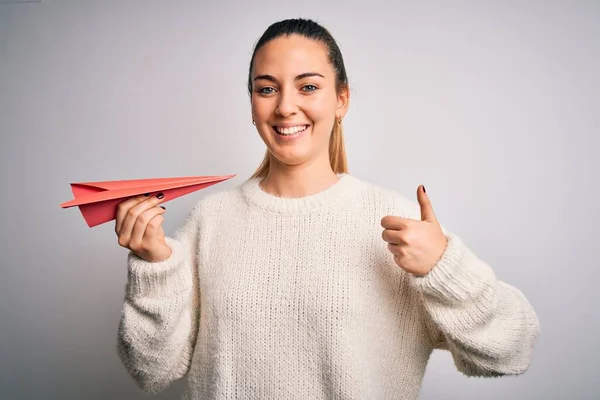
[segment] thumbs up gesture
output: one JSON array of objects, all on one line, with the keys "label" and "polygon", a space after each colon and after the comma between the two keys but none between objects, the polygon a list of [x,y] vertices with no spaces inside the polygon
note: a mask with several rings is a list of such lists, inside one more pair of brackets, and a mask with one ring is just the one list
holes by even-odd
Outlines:
[{"label": "thumbs up gesture", "polygon": [[435,215],[430,201],[422,184],[417,190],[417,197],[421,212],[421,220],[391,216],[386,216],[380,221],[384,230],[382,234],[383,240],[387,242],[389,251],[394,255],[394,259],[397,265],[406,271],[418,276],[426,276],[441,258],[447,246],[447,239]]}]

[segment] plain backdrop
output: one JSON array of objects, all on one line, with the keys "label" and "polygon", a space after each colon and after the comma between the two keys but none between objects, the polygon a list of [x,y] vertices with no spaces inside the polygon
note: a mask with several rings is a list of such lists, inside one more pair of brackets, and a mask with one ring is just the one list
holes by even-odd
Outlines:
[{"label": "plain backdrop", "polygon": [[[203,195],[238,185],[252,174],[264,155],[264,146],[252,125],[246,85],[248,64],[253,45],[270,23],[289,17],[311,17],[330,29],[343,51],[352,89],[351,107],[344,123],[351,174],[402,193],[416,201],[417,185],[424,183],[440,221],[494,269],[499,278],[521,289],[539,314],[541,332],[530,369],[522,376],[497,379],[466,378],[457,371],[448,352],[435,351],[423,380],[422,399],[593,399],[600,395],[597,377],[600,355],[598,231],[600,87],[600,3],[596,1],[313,1],[207,1],[159,0],[0,2],[0,224],[0,399],[145,399],[117,359],[116,340],[126,280],[126,250],[117,245],[113,222],[89,229],[77,209],[61,209],[58,204],[71,199],[70,182],[161,177],[238,174],[234,179],[167,203],[165,230],[170,235]],[[177,382],[155,399],[179,399],[185,381]]]}]

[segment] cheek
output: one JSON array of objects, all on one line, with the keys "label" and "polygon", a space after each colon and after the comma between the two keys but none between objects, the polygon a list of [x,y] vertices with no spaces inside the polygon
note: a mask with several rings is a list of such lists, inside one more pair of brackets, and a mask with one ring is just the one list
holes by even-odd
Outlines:
[{"label": "cheek", "polygon": [[251,110],[252,114],[257,120],[263,119],[269,116],[271,112],[271,106],[269,100],[264,98],[252,97]]},{"label": "cheek", "polygon": [[320,98],[316,98],[312,101],[308,102],[305,109],[309,117],[316,123],[329,123],[334,121],[335,103],[332,103],[330,99],[324,97]]}]

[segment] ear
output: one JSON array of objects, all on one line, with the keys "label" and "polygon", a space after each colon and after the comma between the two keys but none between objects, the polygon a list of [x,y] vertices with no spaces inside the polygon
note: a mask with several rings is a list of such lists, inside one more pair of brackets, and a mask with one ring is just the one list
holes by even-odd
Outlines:
[{"label": "ear", "polygon": [[337,96],[336,118],[343,118],[348,110],[350,98],[350,93],[349,88],[347,85],[342,88]]}]

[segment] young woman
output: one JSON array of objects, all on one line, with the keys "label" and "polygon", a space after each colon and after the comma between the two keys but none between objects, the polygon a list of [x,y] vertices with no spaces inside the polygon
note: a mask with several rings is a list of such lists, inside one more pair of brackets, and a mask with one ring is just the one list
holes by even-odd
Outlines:
[{"label": "young woman", "polygon": [[348,82],[341,52],[328,31],[311,20],[295,19],[278,22],[269,27],[257,43],[250,64],[248,86],[251,98],[253,123],[267,148],[265,159],[252,178],[235,188],[202,197],[173,238],[164,236],[161,195],[132,198],[120,204],[115,226],[120,245],[130,249],[124,310],[119,328],[118,349],[123,364],[142,389],[156,393],[176,380],[188,375],[187,399],[392,399],[417,399],[426,365],[433,348],[449,349],[459,371],[471,376],[496,376],[522,373],[528,368],[539,329],[536,314],[520,290],[496,279],[492,269],[438,222],[423,186],[417,190],[418,205],[397,193],[366,183],[347,173],[341,125],[349,104]]}]

